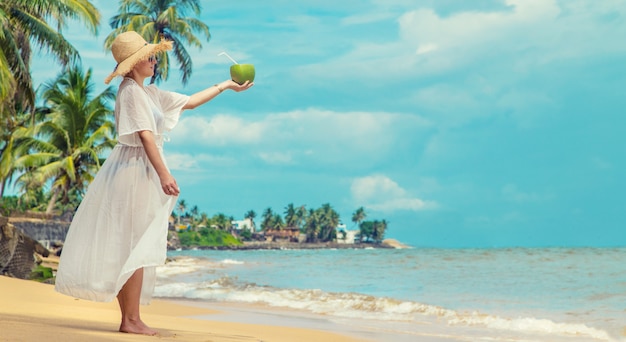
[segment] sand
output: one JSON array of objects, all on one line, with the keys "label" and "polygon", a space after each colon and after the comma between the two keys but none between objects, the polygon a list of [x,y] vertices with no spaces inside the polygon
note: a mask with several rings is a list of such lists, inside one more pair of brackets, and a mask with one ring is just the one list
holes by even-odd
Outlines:
[{"label": "sand", "polygon": [[159,336],[146,336],[127,334],[118,332],[120,316],[117,302],[99,303],[76,299],[55,292],[52,285],[0,276],[0,341],[61,341],[65,342],[84,341],[178,341],[229,342],[245,341],[264,342],[316,342],[320,341],[347,342],[360,341],[353,338],[319,330],[251,324],[219,322],[189,318],[187,316],[198,316],[209,317],[217,312],[201,308],[183,305],[165,300],[153,300],[152,305],[142,306],[142,319],[150,326],[160,332]]},{"label": "sand", "polygon": [[397,240],[393,239],[386,239],[382,241],[383,244],[397,249],[402,249],[411,248],[411,247],[402,243]]}]

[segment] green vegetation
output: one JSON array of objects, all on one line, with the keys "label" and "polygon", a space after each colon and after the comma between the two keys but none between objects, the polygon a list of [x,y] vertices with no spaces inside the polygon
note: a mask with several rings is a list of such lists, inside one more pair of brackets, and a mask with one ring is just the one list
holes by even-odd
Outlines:
[{"label": "green vegetation", "polygon": [[[0,4],[0,198],[4,196],[5,187],[12,186],[18,191],[17,203],[5,204],[13,200],[3,200],[2,209],[45,211],[49,213],[75,210],[80,202],[87,186],[94,177],[106,154],[114,145],[112,106],[115,94],[113,87],[94,95],[91,69],[85,72],[80,63],[80,54],[63,35],[62,31],[72,20],[81,23],[95,36],[102,15],[90,0],[59,1],[41,0],[2,0]],[[115,29],[107,38],[104,48],[109,48],[114,38],[119,32],[131,29],[140,32],[148,41],[156,42],[163,38],[175,41],[172,56],[180,67],[183,83],[187,83],[192,71],[192,60],[185,46],[201,47],[200,40],[193,33],[198,33],[208,41],[210,37],[208,26],[197,18],[201,9],[198,0],[169,1],[143,0],[122,0],[119,5],[119,13],[110,19],[110,26]],[[58,77],[40,86],[33,85],[30,68],[31,56],[39,50],[49,54],[59,65]],[[159,62],[153,82],[167,79],[170,63],[169,57],[165,56]]]},{"label": "green vegetation", "polygon": [[46,267],[39,265],[32,271],[30,278],[32,280],[43,282],[54,277],[52,268]]},{"label": "green vegetation", "polygon": [[59,200],[61,209],[73,208],[79,203],[88,185],[93,179],[101,164],[101,155],[115,146],[113,138],[114,124],[112,116],[113,111],[108,104],[114,100],[115,94],[111,86],[96,96],[92,96],[91,70],[84,74],[81,68],[75,66],[68,69],[53,80],[43,85],[42,96],[45,102],[45,107],[38,109],[45,112],[45,117],[32,127],[32,137],[25,140],[23,146],[28,149],[28,154],[19,157],[15,162],[15,167],[21,171],[25,171],[17,180],[17,186],[25,193],[29,194],[40,189],[46,184],[50,184],[50,196],[46,212],[51,213]]},{"label": "green vegetation", "polygon": [[377,220],[373,221],[365,221],[361,223],[359,227],[360,233],[360,238],[362,242],[373,242],[378,243],[382,241],[387,228],[387,224],[386,220],[380,221]]},{"label": "green vegetation", "polygon": [[89,0],[62,1],[2,0],[0,4],[0,196],[4,195],[5,186],[15,177],[26,170],[15,166],[16,160],[30,152],[30,146],[24,146],[26,141],[34,137],[33,130],[36,124],[45,119],[45,111],[36,111],[37,100],[30,70],[31,57],[37,48],[46,52],[58,61],[62,68],[61,73],[69,65],[73,64],[80,59],[78,52],[64,37],[59,31],[67,27],[69,20],[76,20],[82,23],[95,35],[99,24],[100,13]]},{"label": "green vegetation", "polygon": [[11,215],[12,212],[23,212],[28,209],[20,205],[19,200],[17,196],[6,196],[1,198],[0,199],[0,215],[7,217]]},{"label": "green vegetation", "polygon": [[197,231],[181,231],[178,233],[181,245],[186,247],[195,246],[205,247],[228,246],[242,245],[242,242],[231,234],[227,232],[217,229],[204,227]]},{"label": "green vegetation", "polygon": [[17,207],[27,207],[52,213],[55,209],[61,211],[74,209],[80,202],[88,185],[93,179],[102,161],[100,156],[114,146],[113,131],[112,110],[108,104],[114,97],[114,91],[110,87],[98,95],[92,96],[91,70],[85,74],[79,67],[70,67],[52,81],[43,85],[41,93],[44,104],[36,109],[19,129],[14,130],[11,140],[15,143],[10,147],[6,145],[0,151],[11,162],[2,184],[14,179],[14,184],[21,195],[18,200]]},{"label": "green vegetation", "polygon": [[84,24],[92,34],[96,34],[100,19],[100,13],[90,1],[86,0],[67,1],[23,0],[2,0],[0,5],[0,108],[3,120],[12,121],[10,117],[34,107],[35,101],[35,94],[30,71],[30,60],[36,46],[53,56],[64,66],[80,58],[77,50],[60,33],[62,29],[67,27],[70,20],[75,19]]},{"label": "green vegetation", "polygon": [[[284,215],[275,212],[270,208],[265,209],[261,218],[260,231],[264,234],[263,239],[270,237],[291,241],[296,240],[300,241],[299,235],[304,234],[306,243],[324,243],[346,238],[348,232],[337,230],[341,222],[340,215],[327,203],[316,209],[307,210],[305,205],[295,207],[291,202],[284,208]],[[216,231],[223,232],[231,236],[237,236],[239,240],[244,241],[254,240],[257,231],[254,221],[256,214],[252,209],[244,214],[244,219],[250,219],[251,227],[235,229],[232,224],[234,217],[219,213],[209,218],[207,214],[199,212],[197,206],[193,207],[191,211],[186,211],[187,205],[186,200],[180,199],[176,211],[176,220],[179,227],[187,227],[187,231],[179,234],[181,245],[186,246],[200,246],[199,242],[203,236],[209,233],[201,234],[205,227],[211,227]],[[356,237],[356,242],[377,244],[382,242],[388,228],[388,224],[386,220],[363,221],[367,217],[364,207],[359,207],[351,217],[358,229]],[[210,243],[205,246],[215,246]],[[190,234],[192,231],[199,234]],[[211,241],[219,241],[215,239]]]}]

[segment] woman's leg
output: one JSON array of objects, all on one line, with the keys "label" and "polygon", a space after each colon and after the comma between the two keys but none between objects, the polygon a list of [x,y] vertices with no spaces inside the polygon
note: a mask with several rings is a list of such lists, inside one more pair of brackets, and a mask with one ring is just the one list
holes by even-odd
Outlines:
[{"label": "woman's leg", "polygon": [[121,289],[117,296],[122,316],[121,323],[119,330],[120,332],[150,335],[156,335],[157,331],[153,330],[141,321],[139,308],[140,306],[140,297],[143,280],[143,268],[141,268],[136,270]]}]

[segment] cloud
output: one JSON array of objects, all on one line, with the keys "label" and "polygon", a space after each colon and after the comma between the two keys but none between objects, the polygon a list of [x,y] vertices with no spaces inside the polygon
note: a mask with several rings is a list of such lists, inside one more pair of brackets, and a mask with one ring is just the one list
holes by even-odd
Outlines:
[{"label": "cloud", "polygon": [[435,51],[439,48],[438,47],[436,44],[428,43],[427,44],[423,44],[417,47],[416,53],[417,55],[426,54],[430,52]]},{"label": "cloud", "polygon": [[[445,17],[440,16],[430,9],[421,9],[407,12],[399,18],[399,33],[402,40],[414,47],[415,55],[419,62],[432,67],[438,67],[441,72],[475,64],[507,63],[512,63],[513,71],[522,72],[533,66],[580,58],[584,56],[601,55],[608,51],[623,52],[626,48],[618,44],[610,44],[624,34],[626,30],[618,21],[606,19],[623,16],[626,12],[626,7],[623,2],[613,1],[602,2],[602,6],[593,5],[589,2],[572,1],[560,2],[553,0],[509,0],[505,2],[511,10],[492,12],[468,11]],[[428,46],[437,46],[428,54],[422,53]]]},{"label": "cloud", "polygon": [[225,156],[212,155],[204,153],[191,154],[187,153],[171,153],[167,152],[166,159],[169,167],[173,170],[179,170],[193,172],[201,171],[208,165],[235,165],[237,164],[236,160],[231,157]]},{"label": "cloud", "polygon": [[391,179],[383,175],[373,175],[354,179],[351,186],[351,191],[354,202],[370,209],[387,212],[406,210],[411,211],[416,211],[434,209],[438,206],[436,202],[424,200],[413,196]]},{"label": "cloud", "polygon": [[[474,10],[458,11],[451,15],[444,16],[429,8],[419,8],[415,5],[403,4],[404,12],[396,16],[397,39],[376,42],[366,37],[352,37],[351,42],[352,49],[338,56],[301,66],[296,74],[304,79],[325,82],[330,78],[341,80],[383,80],[394,81],[420,80],[426,77],[470,72],[489,75],[503,82],[522,78],[536,67],[612,53],[623,53],[626,49],[625,44],[613,44],[626,34],[626,28],[619,19],[626,15],[626,4],[622,1],[604,1],[600,3],[585,1],[527,0],[507,0],[505,9],[484,11]],[[348,16],[343,20],[359,22],[359,18],[382,18],[374,12],[382,9],[374,6],[371,10]]]},{"label": "cloud", "polygon": [[252,144],[257,142],[261,139],[264,129],[263,125],[255,122],[247,122],[238,117],[234,116],[219,114],[209,118],[198,116],[183,116],[176,128],[171,134],[171,139],[177,143],[194,143],[206,146],[222,146],[228,144]]},{"label": "cloud", "polygon": [[245,151],[245,156],[253,155],[270,164],[296,164],[303,161],[333,165],[358,162],[367,163],[388,157],[389,153],[396,152],[419,132],[428,130],[431,124],[417,115],[381,112],[338,112],[316,108],[310,108],[270,114],[255,120],[222,114],[211,117],[193,116],[183,117],[171,136],[172,143],[178,148],[201,150],[209,148],[213,150]]},{"label": "cloud", "polygon": [[452,48],[460,46],[480,46],[501,40],[509,34],[517,32],[520,27],[531,28],[535,23],[551,21],[560,14],[560,10],[554,1],[544,0],[510,0],[506,2],[513,10],[495,12],[467,11],[444,17],[440,16],[431,9],[423,9],[406,12],[399,20],[400,34],[404,40],[414,42],[418,44],[434,44],[447,48]]}]

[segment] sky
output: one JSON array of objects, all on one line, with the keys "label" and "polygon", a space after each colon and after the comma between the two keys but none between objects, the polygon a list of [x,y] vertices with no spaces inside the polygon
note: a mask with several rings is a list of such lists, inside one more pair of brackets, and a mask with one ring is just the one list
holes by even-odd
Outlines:
[{"label": "sky", "polygon": [[[226,52],[240,63],[255,64],[255,86],[243,93],[226,92],[200,108],[184,112],[165,147],[166,158],[181,189],[181,199],[210,215],[222,213],[241,219],[251,209],[260,217],[266,207],[282,214],[287,204],[315,209],[329,202],[350,230],[356,228],[350,217],[358,207],[365,207],[368,220],[388,220],[387,236],[416,247],[440,248],[626,246],[625,154],[626,150],[626,2],[619,0],[401,0],[203,1],[200,19],[210,27],[211,39],[200,49],[188,48],[193,60],[193,75],[186,86],[175,71],[159,88],[190,94],[229,78],[230,61],[219,52]],[[116,65],[102,43],[111,30],[107,22],[118,10],[106,0],[92,0],[103,15],[97,38],[75,23],[62,32],[80,52],[84,69],[92,68],[96,94],[106,89],[103,81]],[[32,62],[35,85],[53,79],[61,68],[42,54]]]}]

